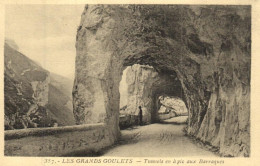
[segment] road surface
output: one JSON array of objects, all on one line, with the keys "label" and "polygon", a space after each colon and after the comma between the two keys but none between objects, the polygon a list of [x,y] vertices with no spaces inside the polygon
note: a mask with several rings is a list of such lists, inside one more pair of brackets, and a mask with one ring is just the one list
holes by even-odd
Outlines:
[{"label": "road surface", "polygon": [[189,138],[184,135],[183,129],[186,124],[182,124],[186,117],[177,117],[164,121],[166,122],[162,124],[158,123],[144,126],[138,126],[131,129],[122,130],[122,137],[118,144],[114,147],[106,151],[103,156],[128,157],[203,157],[217,157],[215,154],[205,149],[200,147],[192,142]]}]

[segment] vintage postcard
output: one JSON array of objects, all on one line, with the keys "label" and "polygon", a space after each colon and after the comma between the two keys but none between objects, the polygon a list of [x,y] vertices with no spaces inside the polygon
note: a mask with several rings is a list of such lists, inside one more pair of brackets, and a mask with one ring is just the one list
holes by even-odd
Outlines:
[{"label": "vintage postcard", "polygon": [[78,2],[68,1],[40,1],[32,2],[6,1],[1,4],[2,13],[1,50],[3,54],[1,61],[1,83],[2,137],[1,146],[2,150],[0,163],[4,165],[98,165],[221,165],[258,165],[259,147],[258,99],[259,91],[258,69],[259,11],[259,1],[176,1],[172,2],[146,1],[123,2],[93,1],[82,1]]}]

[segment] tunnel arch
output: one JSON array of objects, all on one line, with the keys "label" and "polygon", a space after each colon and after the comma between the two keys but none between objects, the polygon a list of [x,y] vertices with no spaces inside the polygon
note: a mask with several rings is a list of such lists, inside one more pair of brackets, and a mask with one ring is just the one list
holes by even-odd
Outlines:
[{"label": "tunnel arch", "polygon": [[[86,5],[82,15],[81,22],[77,33],[76,50],[77,54],[76,61],[75,78],[73,92],[73,101],[74,115],[78,124],[106,122],[112,140],[116,140],[119,136],[118,120],[119,108],[119,85],[123,70],[128,66],[135,64],[148,65],[153,66],[158,73],[163,73],[169,76],[174,75],[180,82],[189,112],[188,134],[219,148],[221,153],[236,155],[249,155],[250,107],[250,42],[251,38],[250,27],[250,7],[246,6],[235,7],[231,6],[225,8],[218,6],[212,6],[208,8],[204,6],[167,5]],[[235,145],[241,143],[241,149]],[[236,116],[240,113],[244,116]],[[228,128],[224,126],[232,126]]]},{"label": "tunnel arch", "polygon": [[[143,65],[136,64],[127,67],[124,72],[123,78],[126,80],[121,80],[120,86],[123,86],[122,81],[124,81],[125,88],[123,94],[120,90],[120,107],[124,106],[124,111],[120,112],[126,116],[132,115],[130,116],[136,116],[140,113],[138,107],[141,106],[143,111],[143,124],[148,124],[152,123],[157,122],[156,118],[158,109],[156,107],[156,103],[157,97],[163,94],[178,96],[183,99],[184,98],[180,82],[176,77],[170,76],[164,73],[158,73],[153,67],[148,65]],[[121,106],[121,102],[126,102],[126,101],[121,100],[122,95],[126,98],[128,102]]]}]

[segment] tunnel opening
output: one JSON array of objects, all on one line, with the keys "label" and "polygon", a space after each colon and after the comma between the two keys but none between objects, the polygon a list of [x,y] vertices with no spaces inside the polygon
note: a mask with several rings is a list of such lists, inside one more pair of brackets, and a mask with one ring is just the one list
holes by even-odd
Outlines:
[{"label": "tunnel opening", "polygon": [[[175,74],[167,72],[160,72],[150,65],[146,65],[134,64],[125,68],[122,73],[122,78],[120,82],[119,89],[120,96],[119,123],[119,128],[124,129],[135,126],[140,125],[145,125],[153,123],[161,123],[165,122],[164,120],[183,115],[188,116],[188,110],[185,103],[185,99],[183,94],[183,90],[180,82]],[[164,113],[160,112],[160,110],[164,110]]]},{"label": "tunnel opening", "polygon": [[188,110],[184,102],[181,98],[174,96],[173,96],[162,95],[158,97],[157,102],[158,103],[157,110],[156,115],[157,113],[157,118],[159,123],[163,123],[182,124],[187,124],[188,118]]}]

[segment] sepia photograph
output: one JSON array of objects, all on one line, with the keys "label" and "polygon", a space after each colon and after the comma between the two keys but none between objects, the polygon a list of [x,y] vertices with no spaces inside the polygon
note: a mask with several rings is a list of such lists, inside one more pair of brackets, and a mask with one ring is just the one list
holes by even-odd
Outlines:
[{"label": "sepia photograph", "polygon": [[[4,142],[4,157],[62,157],[52,162],[63,163],[138,163],[142,164],[167,163],[163,158],[198,157],[197,164],[223,165],[226,158],[251,158],[251,95],[252,5],[176,4],[6,4],[5,8],[4,23],[4,70],[3,74]],[[116,162],[108,157],[121,157]],[[81,157],[81,161],[66,157]],[[138,162],[132,158],[144,158]],[[45,165],[52,161],[45,159]],[[206,158],[214,158],[218,160],[210,160]],[[174,159],[168,162],[174,164]]]}]

